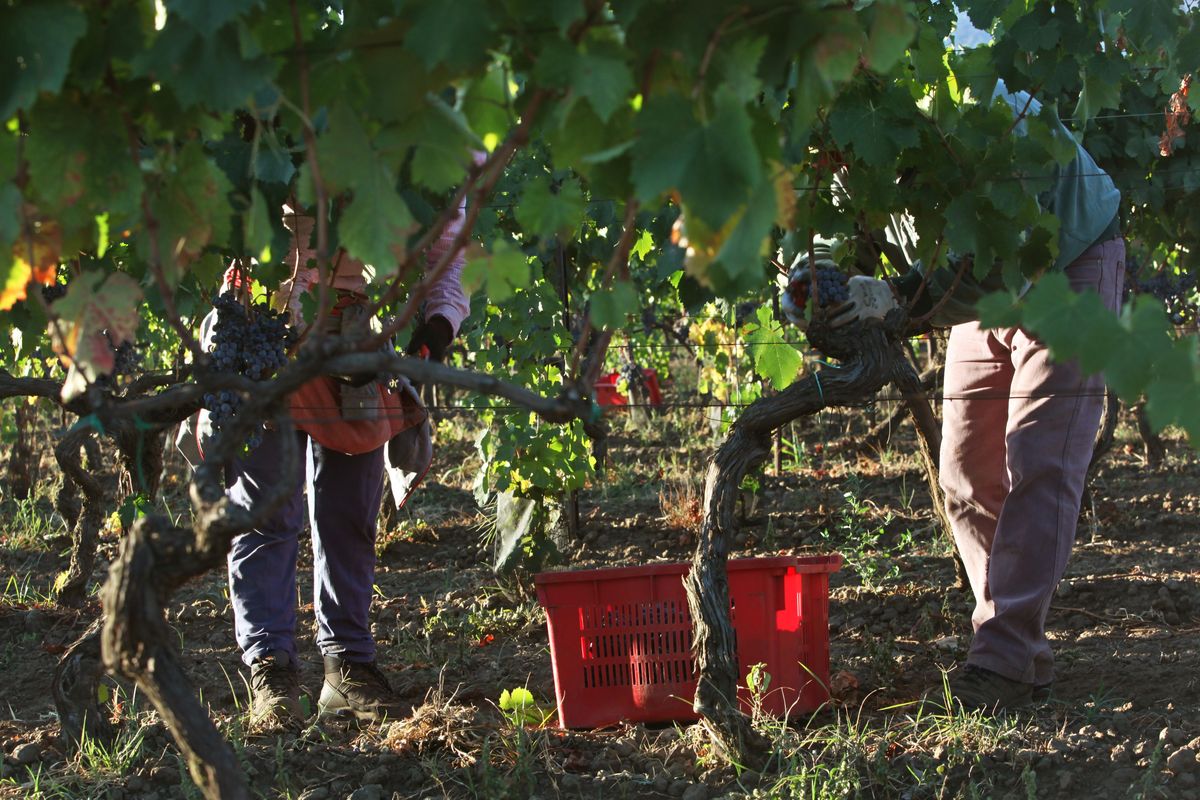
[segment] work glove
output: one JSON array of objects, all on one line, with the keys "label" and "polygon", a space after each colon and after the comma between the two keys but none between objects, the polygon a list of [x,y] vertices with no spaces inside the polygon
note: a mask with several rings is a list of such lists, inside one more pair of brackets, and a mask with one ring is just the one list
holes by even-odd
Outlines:
[{"label": "work glove", "polygon": [[415,328],[406,350],[407,355],[427,358],[440,363],[444,361],[446,352],[453,339],[453,329],[448,320],[441,316],[437,315],[423,321]]},{"label": "work glove", "polygon": [[[817,292],[821,305],[820,311],[832,327],[841,327],[869,318],[883,319],[891,310],[900,307],[891,286],[887,281],[865,276],[854,276],[847,280],[841,279],[833,269],[819,270],[817,280]],[[792,270],[781,304],[783,312],[789,320],[803,328],[808,324],[805,312],[812,286],[812,275],[807,267]]]},{"label": "work glove", "polygon": [[831,312],[830,324],[834,327],[839,327],[870,318],[882,320],[891,311],[900,307],[892,286],[888,281],[866,276],[855,276],[850,278],[847,284],[848,301]]}]

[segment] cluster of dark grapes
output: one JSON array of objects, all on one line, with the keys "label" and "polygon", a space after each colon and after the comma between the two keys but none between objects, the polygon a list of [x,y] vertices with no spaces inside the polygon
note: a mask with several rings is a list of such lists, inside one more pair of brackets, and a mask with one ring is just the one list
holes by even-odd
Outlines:
[{"label": "cluster of dark grapes", "polygon": [[1162,271],[1144,279],[1139,277],[1137,265],[1130,260],[1126,262],[1125,287],[1126,295],[1143,294],[1153,296],[1163,303],[1169,319],[1173,325],[1186,325],[1196,321],[1198,310],[1195,273],[1186,273],[1176,276]]},{"label": "cluster of dark grapes", "polygon": [[129,377],[141,369],[141,357],[134,343],[130,341],[125,341],[114,347],[114,362],[113,377],[124,375]]},{"label": "cluster of dark grapes", "polygon": [[[287,363],[287,349],[295,342],[295,331],[288,325],[286,313],[273,311],[265,304],[257,304],[246,308],[233,292],[218,296],[214,302],[217,318],[213,328],[214,334],[212,355],[214,368],[218,371],[240,374],[255,380],[265,379]],[[204,407],[209,411],[214,433],[237,413],[242,399],[231,390],[205,393],[203,400]],[[249,437],[248,444],[252,449],[261,443],[261,427]]]},{"label": "cluster of dark grapes", "polygon": [[816,271],[815,277],[819,302],[822,307],[829,307],[839,305],[845,302],[849,299],[847,274],[837,269],[829,267],[819,267]]},{"label": "cluster of dark grapes", "polygon": [[41,290],[44,301],[49,304],[66,295],[67,287],[66,283],[55,283],[47,286],[42,286]]}]

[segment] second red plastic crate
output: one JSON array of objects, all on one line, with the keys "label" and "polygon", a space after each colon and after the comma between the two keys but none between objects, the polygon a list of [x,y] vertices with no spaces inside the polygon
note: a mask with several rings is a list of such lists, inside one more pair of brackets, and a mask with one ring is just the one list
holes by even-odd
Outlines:
[{"label": "second red plastic crate", "polygon": [[[634,723],[696,720],[691,706],[698,677],[692,653],[692,623],[682,582],[691,565],[676,563],[636,567],[542,573],[535,577],[539,600],[546,613],[560,725],[565,728],[605,727],[626,720]],[[742,559],[728,561],[731,611],[741,673],[739,690],[744,708],[750,704],[745,677],[753,665],[762,663],[771,680],[762,704],[767,712],[780,716],[814,710],[828,701],[829,667],[828,620],[828,574],[841,568],[841,555]]]}]

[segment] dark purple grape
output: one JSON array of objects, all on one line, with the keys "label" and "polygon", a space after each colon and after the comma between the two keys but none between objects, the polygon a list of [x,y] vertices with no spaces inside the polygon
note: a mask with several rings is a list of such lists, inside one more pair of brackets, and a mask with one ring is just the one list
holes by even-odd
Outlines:
[{"label": "dark purple grape", "polygon": [[[211,353],[213,366],[216,371],[243,375],[253,380],[266,379],[287,362],[287,350],[295,341],[296,333],[287,323],[284,313],[274,311],[265,304],[257,304],[246,307],[232,292],[217,296],[213,303],[218,315],[214,328],[214,339]],[[204,395],[203,405],[209,411],[214,431],[218,431],[237,414],[242,402],[239,396],[228,390]],[[259,427],[246,441],[252,449],[261,442],[263,428]]]}]

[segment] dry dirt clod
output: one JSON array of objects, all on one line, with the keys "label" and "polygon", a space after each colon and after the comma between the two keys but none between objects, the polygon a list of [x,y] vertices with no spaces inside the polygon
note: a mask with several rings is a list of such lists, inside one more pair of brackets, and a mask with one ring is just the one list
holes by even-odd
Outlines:
[{"label": "dry dirt clod", "polygon": [[16,747],[12,753],[12,757],[18,765],[29,765],[41,759],[43,751],[40,745],[35,742],[26,742]]},{"label": "dry dirt clod", "polygon": [[707,786],[703,784],[692,784],[682,793],[682,800],[708,800],[709,794]]},{"label": "dry dirt clod", "polygon": [[1178,775],[1186,773],[1193,773],[1200,769],[1200,762],[1197,761],[1198,753],[1196,750],[1184,747],[1177,750],[1168,757],[1166,761],[1167,768]]},{"label": "dry dirt clod", "polygon": [[367,784],[355,790],[348,796],[347,800],[383,800],[384,793],[382,787],[378,784]]}]

